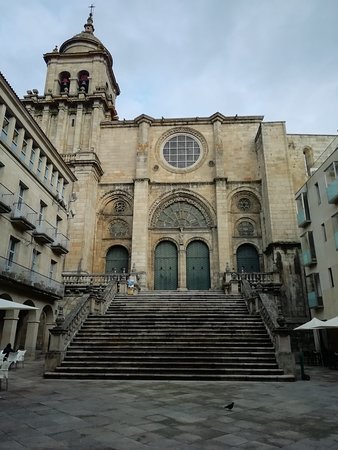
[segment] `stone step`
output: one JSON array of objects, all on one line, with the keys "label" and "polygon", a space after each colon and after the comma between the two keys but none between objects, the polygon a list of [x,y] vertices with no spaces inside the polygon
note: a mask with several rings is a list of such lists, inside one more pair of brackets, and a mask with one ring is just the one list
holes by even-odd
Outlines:
[{"label": "stone step", "polygon": [[[254,373],[266,375],[273,374],[283,374],[283,370],[276,368],[239,367],[231,368],[224,367],[221,363],[219,366],[213,365],[209,365],[202,367],[198,366],[194,367],[188,366],[189,367],[166,365],[160,366],[148,365],[136,366],[125,364],[127,365],[121,365],[116,367],[112,366],[108,368],[102,365],[91,367],[90,365],[85,368],[86,373],[111,373],[113,374],[119,372],[137,373],[152,374],[152,372],[159,373],[165,372],[170,374],[191,373],[206,375],[209,374],[252,374]],[[54,370],[64,372],[70,371],[74,373],[83,371],[83,367],[77,366],[68,367],[63,365]]]},{"label": "stone step", "polygon": [[256,330],[252,328],[246,328],[239,331],[222,326],[213,327],[205,325],[207,326],[195,326],[189,328],[185,326],[179,327],[162,327],[156,326],[156,330],[152,327],[128,327],[128,330],[124,327],[118,327],[114,326],[107,330],[102,328],[92,329],[83,329],[77,333],[77,337],[83,337],[87,336],[91,337],[99,332],[102,337],[121,335],[138,335],[142,336],[146,334],[151,336],[156,335],[162,336],[165,335],[196,336],[221,336],[225,338],[232,338],[235,333],[241,337],[244,335],[254,336],[258,338],[261,337],[267,337],[265,332],[261,330]]},{"label": "stone step", "polygon": [[[79,371],[81,368],[86,367],[86,371],[104,370],[105,369],[109,371],[116,370],[123,370],[125,367],[135,369],[135,367],[141,370],[154,368],[154,370],[166,368],[172,371],[173,361],[164,361],[158,358],[157,359],[131,360],[119,360],[105,361],[99,360],[75,361],[65,360],[59,370],[62,370],[66,368],[78,368]],[[203,370],[219,369],[238,369],[238,361],[233,362],[215,361],[203,360],[204,365]],[[240,361],[241,365],[241,369],[257,369],[261,370],[265,369],[274,370],[278,369],[276,362],[272,363],[268,362],[258,362],[257,360],[253,362],[246,362]],[[193,370],[197,369],[200,370],[201,362],[196,360],[194,361],[179,361],[175,361],[175,370],[181,370],[185,368]]]},{"label": "stone step", "polygon": [[218,381],[259,382],[292,382],[296,380],[293,375],[273,374],[266,375],[260,374],[216,374],[212,375],[190,374],[185,373],[181,374],[156,373],[154,372],[150,374],[136,373],[126,373],[124,372],[112,374],[106,372],[97,374],[84,372],[79,373],[67,372],[45,372],[43,377],[54,379],[66,379],[89,380],[118,380],[167,381]]},{"label": "stone step", "polygon": [[65,372],[44,372],[44,378],[62,379],[89,380],[131,380],[154,381],[237,381],[241,382],[248,381],[255,381],[264,382],[268,381],[277,382],[287,382],[296,381],[293,375],[278,375],[248,374],[207,375],[184,374],[152,373],[153,374],[128,373],[124,372],[112,374],[106,372],[97,374],[84,372],[79,373]]},{"label": "stone step", "polygon": [[[214,344],[216,345],[230,343],[230,337],[231,339],[231,344],[248,344],[246,345],[259,344],[264,345],[271,344],[270,340],[266,337],[258,337],[245,335],[241,336],[222,335],[212,336],[208,334],[204,335],[199,334],[195,336],[178,334],[178,335],[155,334],[144,333],[146,334],[136,336],[129,333],[121,334],[111,335],[110,339],[115,343],[119,341],[126,342],[144,343],[149,342],[152,346],[151,342],[156,343],[156,345],[172,343],[204,343],[207,345]],[[76,336],[73,340],[74,343],[95,344],[106,343],[105,337],[93,338],[88,343],[88,337]]]},{"label": "stone step", "polygon": [[283,375],[276,362],[273,346],[265,327],[259,315],[249,315],[245,302],[239,295],[225,296],[224,293],[212,291],[180,292],[175,291],[143,292],[136,296],[118,295],[112,302],[104,316],[90,315],[69,346],[64,361],[53,373],[48,372],[44,375],[49,378],[81,379],[188,380],[293,381],[295,377]]},{"label": "stone step", "polygon": [[185,353],[177,354],[178,353],[167,354],[169,353],[158,354],[143,352],[114,352],[114,354],[102,354],[99,352],[81,352],[81,354],[74,352],[68,352],[64,361],[65,363],[72,362],[75,364],[79,364],[96,361],[100,363],[122,361],[152,361],[171,362],[179,362],[182,360],[185,362],[213,362],[217,363],[221,362],[225,363],[239,363],[244,364],[253,363],[264,364],[269,363],[276,366],[276,362],[273,354],[263,356],[258,353],[254,356],[252,354],[249,356],[221,356],[216,354],[212,354],[209,356],[205,356],[205,354],[193,355]]},{"label": "stone step", "polygon": [[177,349],[177,351],[183,351],[202,348],[208,351],[212,348],[220,350],[222,349],[228,352],[232,349],[240,350],[238,349],[254,351],[252,349],[262,350],[273,349],[273,347],[270,341],[263,343],[262,342],[258,345],[254,342],[218,342],[220,341],[211,342],[205,341],[200,343],[185,341],[187,342],[175,341],[170,342],[164,341],[137,341],[133,340],[121,342],[121,340],[117,341],[107,343],[106,341],[98,343],[98,341],[81,343],[72,342],[69,348],[72,349],[77,349],[81,348],[85,350],[87,349],[96,348],[102,351],[114,350],[117,348],[123,349],[132,348],[148,349],[152,350],[156,348],[162,349],[167,348],[170,350]]}]

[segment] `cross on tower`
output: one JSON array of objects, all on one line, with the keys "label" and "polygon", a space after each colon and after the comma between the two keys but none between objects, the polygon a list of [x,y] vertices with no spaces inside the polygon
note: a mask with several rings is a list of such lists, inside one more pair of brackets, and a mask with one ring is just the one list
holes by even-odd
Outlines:
[{"label": "cross on tower", "polygon": [[94,14],[93,13],[93,9],[96,7],[92,4],[89,6],[87,7],[90,8],[90,15]]}]

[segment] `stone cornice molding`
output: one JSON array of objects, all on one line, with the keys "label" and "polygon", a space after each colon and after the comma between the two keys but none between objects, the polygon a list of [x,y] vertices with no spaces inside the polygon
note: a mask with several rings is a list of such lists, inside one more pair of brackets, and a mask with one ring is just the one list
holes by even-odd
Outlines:
[{"label": "stone cornice molding", "polygon": [[89,166],[93,168],[96,174],[98,179],[102,176],[104,172],[102,168],[101,163],[98,157],[95,152],[91,151],[85,151],[72,154],[65,154],[61,155],[64,160],[68,166],[75,168]]}]

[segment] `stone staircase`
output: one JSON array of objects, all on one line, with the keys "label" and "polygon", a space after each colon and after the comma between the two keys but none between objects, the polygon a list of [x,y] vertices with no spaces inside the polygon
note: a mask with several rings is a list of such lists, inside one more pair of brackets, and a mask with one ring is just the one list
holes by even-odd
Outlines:
[{"label": "stone staircase", "polygon": [[293,375],[284,375],[277,365],[273,346],[260,317],[249,315],[244,300],[239,296],[210,291],[152,291],[141,293],[136,296],[118,295],[114,300],[104,316],[90,315],[73,340],[61,365],[52,372],[45,372],[46,378],[98,379],[179,380],[293,381]]}]

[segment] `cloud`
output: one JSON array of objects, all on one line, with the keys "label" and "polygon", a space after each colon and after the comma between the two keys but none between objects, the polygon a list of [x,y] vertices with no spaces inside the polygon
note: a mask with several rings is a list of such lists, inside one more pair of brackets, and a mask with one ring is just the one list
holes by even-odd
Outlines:
[{"label": "cloud", "polygon": [[[286,120],[288,132],[319,133],[336,133],[338,112],[337,87],[338,60],[336,56],[338,3],[334,0],[322,2],[315,0],[255,0],[173,0],[166,2],[155,0],[113,0],[96,0],[94,14],[95,34],[112,53],[115,74],[121,88],[121,94],[117,101],[117,107],[120,117],[131,118],[143,113],[157,117],[204,116],[219,111],[225,114],[264,115],[266,120]],[[7,4],[3,11],[0,39],[8,44],[0,48],[1,70],[21,97],[27,89],[36,87],[43,91],[46,70],[42,55],[83,29],[89,10],[82,0],[72,0],[63,5],[45,0],[18,0]]]}]

